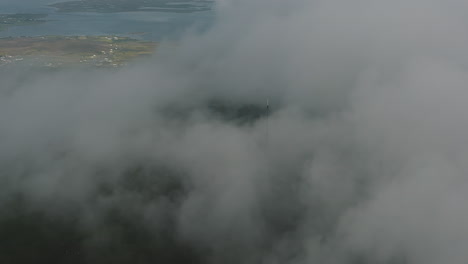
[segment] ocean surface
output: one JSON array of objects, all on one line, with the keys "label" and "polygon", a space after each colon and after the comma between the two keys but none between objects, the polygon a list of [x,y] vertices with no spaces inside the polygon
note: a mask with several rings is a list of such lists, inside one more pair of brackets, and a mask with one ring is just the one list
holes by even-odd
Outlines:
[{"label": "ocean surface", "polygon": [[55,8],[48,7],[45,3],[28,4],[10,3],[5,3],[0,0],[0,13],[4,14],[21,13],[33,13],[48,14],[47,22],[35,25],[10,27],[3,31],[0,31],[0,37],[36,36],[47,35],[110,35],[129,36],[133,38],[158,41],[165,39],[176,39],[183,33],[188,30],[203,31],[209,26],[213,18],[213,11],[205,11],[189,13],[155,12],[138,11],[134,12],[108,13],[57,13]]}]

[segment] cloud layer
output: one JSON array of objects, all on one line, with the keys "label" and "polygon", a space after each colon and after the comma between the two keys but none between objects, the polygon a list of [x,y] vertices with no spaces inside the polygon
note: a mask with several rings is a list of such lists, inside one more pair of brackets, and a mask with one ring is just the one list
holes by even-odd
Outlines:
[{"label": "cloud layer", "polygon": [[[467,5],[462,1],[293,0],[288,2],[271,0],[227,0],[216,3],[216,23],[202,35],[187,34],[176,47],[163,44],[155,58],[114,72],[64,71],[56,73],[38,73],[20,69],[3,69],[0,89],[0,238],[0,261],[7,263],[27,263],[33,257],[53,263],[334,263],[463,263],[468,258],[467,201],[468,111]],[[270,110],[265,109],[267,100],[271,102]]]}]

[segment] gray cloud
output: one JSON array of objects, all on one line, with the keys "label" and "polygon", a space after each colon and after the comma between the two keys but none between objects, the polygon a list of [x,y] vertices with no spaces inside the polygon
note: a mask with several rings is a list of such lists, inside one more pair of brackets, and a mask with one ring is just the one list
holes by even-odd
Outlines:
[{"label": "gray cloud", "polygon": [[[56,73],[31,73],[28,78],[18,69],[3,70],[0,103],[0,132],[1,204],[0,233],[10,241],[0,242],[0,261],[29,263],[24,253],[54,263],[183,263],[461,263],[468,258],[466,225],[466,170],[468,122],[466,111],[468,75],[466,49],[468,45],[466,5],[463,1],[343,1],[302,1],[218,1],[215,24],[202,35],[187,34],[176,47],[163,44],[154,58],[114,72],[63,71]],[[272,102],[271,113],[264,112],[267,98]],[[25,240],[32,241],[30,246],[21,246]]]}]

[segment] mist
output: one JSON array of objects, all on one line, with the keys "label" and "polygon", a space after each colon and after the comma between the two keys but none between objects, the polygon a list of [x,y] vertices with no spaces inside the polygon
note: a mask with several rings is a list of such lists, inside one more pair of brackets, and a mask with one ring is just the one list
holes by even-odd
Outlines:
[{"label": "mist", "polygon": [[468,6],[464,1],[416,0],[396,1],[346,0],[224,0],[216,3],[214,24],[204,33],[187,32],[177,43],[161,43],[154,57],[117,70],[65,70],[54,72],[38,72],[34,69],[12,67],[0,70],[0,263],[258,263],[327,263],[458,264],[468,259],[468,204],[468,139],[468,90]]}]

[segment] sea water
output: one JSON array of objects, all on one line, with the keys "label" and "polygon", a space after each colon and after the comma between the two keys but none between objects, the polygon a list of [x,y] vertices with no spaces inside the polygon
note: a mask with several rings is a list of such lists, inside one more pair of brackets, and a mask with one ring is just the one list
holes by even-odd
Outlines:
[{"label": "sea water", "polygon": [[10,27],[3,31],[0,31],[0,37],[38,36],[51,35],[112,35],[127,36],[139,39],[158,41],[164,39],[176,39],[184,32],[188,30],[194,30],[203,31],[209,26],[213,18],[213,11],[203,11],[188,13],[182,13],[147,11],[121,12],[119,13],[58,13],[55,9],[42,4],[27,5],[9,4],[1,2],[0,5],[0,13],[34,13],[49,14],[46,18],[47,22],[28,26],[18,26]]}]

